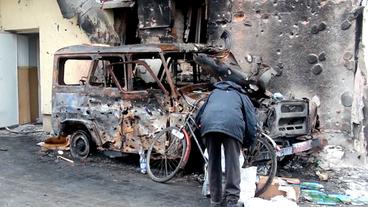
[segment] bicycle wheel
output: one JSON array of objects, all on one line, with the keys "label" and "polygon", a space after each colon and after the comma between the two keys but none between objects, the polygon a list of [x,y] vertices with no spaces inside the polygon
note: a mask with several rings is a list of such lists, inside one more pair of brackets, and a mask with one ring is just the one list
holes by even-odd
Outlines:
[{"label": "bicycle wheel", "polygon": [[180,132],[179,128],[175,127],[168,127],[157,134],[149,148],[147,154],[147,171],[152,180],[159,182],[166,182],[173,178],[180,168],[183,162],[184,158],[185,152],[187,145],[184,133]]},{"label": "bicycle wheel", "polygon": [[245,159],[243,167],[247,167],[256,166],[257,168],[257,176],[267,176],[267,179],[264,185],[258,186],[254,195],[258,196],[265,192],[271,184],[276,174],[277,166],[277,161],[276,152],[274,148],[264,136],[258,136],[255,145],[244,152],[244,159]]}]

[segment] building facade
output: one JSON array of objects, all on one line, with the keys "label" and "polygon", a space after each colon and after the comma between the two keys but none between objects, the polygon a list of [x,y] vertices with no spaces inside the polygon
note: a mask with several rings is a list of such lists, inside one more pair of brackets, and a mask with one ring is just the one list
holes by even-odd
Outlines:
[{"label": "building facade", "polygon": [[[9,122],[0,121],[1,125],[23,123],[33,119],[37,113],[43,120],[45,129],[49,129],[49,116],[51,112],[52,69],[53,55],[56,50],[62,47],[75,44],[94,43],[117,45],[139,43],[184,42],[202,43],[211,45],[222,46],[221,36],[226,30],[231,37],[233,54],[244,72],[251,76],[258,72],[253,69],[260,64],[266,64],[275,69],[276,73],[271,85],[270,92],[280,92],[286,96],[298,98],[318,96],[321,101],[319,112],[322,128],[326,131],[337,131],[347,137],[353,137],[356,147],[364,154],[366,150],[365,130],[367,113],[364,109],[367,105],[366,98],[366,77],[367,41],[367,17],[366,1],[350,0],[309,0],[305,1],[291,0],[258,1],[254,0],[206,0],[200,1],[158,0],[77,0],[73,1],[61,0],[54,1],[44,0],[0,0],[0,44],[5,46],[0,48],[0,55],[8,57],[0,59],[0,79],[1,92],[7,96],[14,96],[0,110],[1,117],[8,117]],[[36,84],[39,89],[35,93]],[[12,77],[5,78],[5,74]]]}]

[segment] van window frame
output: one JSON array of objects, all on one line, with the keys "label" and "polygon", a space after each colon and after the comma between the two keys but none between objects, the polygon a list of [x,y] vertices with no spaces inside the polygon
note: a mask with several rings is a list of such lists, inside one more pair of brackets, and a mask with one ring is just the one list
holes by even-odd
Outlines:
[{"label": "van window frame", "polygon": [[[142,60],[133,60],[129,61],[125,61],[113,63],[108,65],[107,68],[109,74],[110,72],[112,76],[115,83],[118,87],[122,93],[130,94],[134,93],[141,94],[139,93],[144,93],[148,91],[148,89],[142,90],[133,90],[133,82],[132,73],[133,73],[132,69],[131,64],[138,64],[143,66],[150,74],[158,85],[161,90],[165,95],[169,95],[169,93],[158,78],[154,73],[150,66],[144,61]],[[122,86],[121,86],[112,70],[112,66],[114,65],[118,65],[120,64],[125,65],[124,69],[127,70],[127,76],[125,76],[126,82],[128,87],[126,91]]]},{"label": "van window frame", "polygon": [[[57,70],[58,68],[57,75],[57,80],[56,82],[58,86],[73,87],[83,87],[88,84],[88,80],[92,69],[94,60],[92,56],[88,55],[83,56],[79,55],[71,55],[69,56],[62,56],[57,58]],[[91,65],[90,63],[89,66],[88,72],[86,77],[87,79],[85,84],[67,84],[64,82],[65,68],[65,63],[69,60],[89,60],[91,61]]]},{"label": "van window frame", "polygon": [[[107,87],[106,79],[109,72],[109,70],[108,69],[111,64],[111,60],[108,59],[111,58],[121,58],[124,62],[126,59],[127,58],[123,55],[103,55],[96,58],[95,58],[93,62],[93,66],[90,71],[88,78],[88,82],[87,80],[89,86],[99,88],[117,88],[120,90],[120,87],[118,86],[121,86],[119,82],[116,82],[114,78],[113,79],[112,81],[115,83],[116,87]],[[104,73],[104,81],[103,86],[99,86],[93,85],[91,83],[92,76],[95,71],[96,70],[98,65],[97,65],[99,61],[106,61],[110,62],[110,64],[105,65],[105,66],[106,73]],[[127,91],[126,87],[127,87],[126,73],[125,75],[124,73],[124,78],[125,86],[123,87],[121,87],[122,91]],[[126,66],[124,64],[124,70],[126,70]],[[116,63],[120,63],[121,61],[120,62],[116,62]],[[114,74],[113,74],[114,76],[116,75]]]}]

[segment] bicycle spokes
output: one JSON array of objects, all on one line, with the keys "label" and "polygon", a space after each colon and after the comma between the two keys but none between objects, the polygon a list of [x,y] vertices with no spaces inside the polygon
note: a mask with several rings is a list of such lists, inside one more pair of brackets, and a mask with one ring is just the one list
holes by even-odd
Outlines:
[{"label": "bicycle spokes", "polygon": [[160,182],[165,182],[173,177],[176,172],[180,168],[186,146],[185,139],[181,138],[177,136],[177,131],[172,131],[178,129],[171,127],[164,130],[160,133],[156,137],[150,147],[147,154],[148,164],[148,170],[149,174],[153,180]]},{"label": "bicycle spokes", "polygon": [[257,176],[266,176],[266,182],[263,186],[259,186],[259,188],[257,188],[256,195],[262,194],[269,186],[272,182],[274,175],[275,177],[277,166],[277,160],[275,150],[272,146],[267,140],[262,137],[257,137],[255,145],[245,151],[244,152],[244,162],[243,167],[247,167],[256,166],[257,168]]}]

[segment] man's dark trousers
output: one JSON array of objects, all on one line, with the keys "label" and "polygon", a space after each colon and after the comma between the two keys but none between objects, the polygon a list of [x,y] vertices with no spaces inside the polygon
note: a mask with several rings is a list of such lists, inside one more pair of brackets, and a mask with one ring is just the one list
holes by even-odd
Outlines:
[{"label": "man's dark trousers", "polygon": [[[241,143],[237,140],[225,134],[221,133],[214,132],[210,132],[205,135],[205,141],[208,151],[209,157],[208,168],[209,178],[209,182],[211,198],[211,203],[221,203],[223,196],[227,200],[233,200],[238,201],[240,194],[240,168],[239,159],[241,147]],[[225,175],[226,181],[224,190],[224,194],[222,194],[222,178],[221,155],[221,145],[225,146],[224,147],[225,157]]]}]

